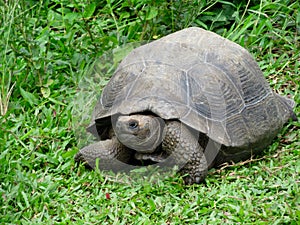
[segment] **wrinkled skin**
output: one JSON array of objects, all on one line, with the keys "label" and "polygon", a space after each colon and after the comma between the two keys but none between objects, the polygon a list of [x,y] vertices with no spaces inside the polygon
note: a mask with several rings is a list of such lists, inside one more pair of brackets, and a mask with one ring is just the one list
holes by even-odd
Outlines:
[{"label": "wrinkled skin", "polygon": [[120,116],[116,122],[115,129],[115,133],[118,139],[121,143],[127,147],[135,150],[141,153],[151,153],[155,151],[159,144],[161,144],[163,127],[160,123],[164,122],[157,117],[140,115],[133,115],[131,116]]}]

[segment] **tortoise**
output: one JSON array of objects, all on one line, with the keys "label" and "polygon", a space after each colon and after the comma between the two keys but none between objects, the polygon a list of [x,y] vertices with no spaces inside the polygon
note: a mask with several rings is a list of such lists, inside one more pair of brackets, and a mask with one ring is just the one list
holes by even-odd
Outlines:
[{"label": "tortoise", "polygon": [[[85,161],[88,166],[93,168],[97,165],[100,169],[117,171],[124,170],[130,165],[139,166],[152,164],[167,165],[179,165],[180,173],[187,184],[199,183],[203,181],[207,174],[208,169],[219,166],[227,162],[236,162],[247,159],[262,152],[271,142],[283,126],[290,118],[297,119],[293,111],[294,101],[273,92],[264,77],[258,65],[248,51],[239,45],[212,32],[196,27],[191,27],[176,32],[132,50],[121,62],[103,91],[100,99],[97,103],[92,116],[92,121],[87,130],[100,139],[96,142],[81,149],[75,156],[75,162]],[[99,164],[95,163],[99,157]]]}]

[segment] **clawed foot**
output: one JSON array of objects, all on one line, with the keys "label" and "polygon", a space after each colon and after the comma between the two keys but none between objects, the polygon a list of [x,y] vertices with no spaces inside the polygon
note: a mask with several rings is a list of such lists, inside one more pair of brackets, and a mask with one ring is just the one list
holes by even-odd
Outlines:
[{"label": "clawed foot", "polygon": [[198,172],[195,174],[183,173],[185,172],[181,171],[179,172],[183,175],[183,179],[185,183],[185,184],[189,185],[194,184],[199,184],[203,182],[207,174],[207,170],[199,172]]}]

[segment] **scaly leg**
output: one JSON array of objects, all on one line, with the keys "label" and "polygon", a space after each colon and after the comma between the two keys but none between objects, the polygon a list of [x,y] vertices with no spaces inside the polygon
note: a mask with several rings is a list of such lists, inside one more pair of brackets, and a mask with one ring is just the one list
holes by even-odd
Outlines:
[{"label": "scaly leg", "polygon": [[190,184],[195,183],[199,183],[206,177],[208,168],[207,162],[203,152],[203,149],[198,142],[198,138],[193,135],[191,131],[184,125],[178,121],[170,121],[166,123],[165,132],[165,136],[162,144],[163,148],[173,159],[180,169],[180,174],[184,175],[188,174],[184,178],[185,183]]},{"label": "scaly leg", "polygon": [[126,164],[129,160],[131,156],[132,152],[119,142],[116,137],[112,137],[112,139],[105,140],[96,142],[96,143],[87,146],[81,149],[75,156],[75,161],[78,162],[83,161],[81,162],[86,162],[89,167],[94,168],[96,167],[96,160],[99,159],[99,169],[116,171],[126,170],[127,164]]}]

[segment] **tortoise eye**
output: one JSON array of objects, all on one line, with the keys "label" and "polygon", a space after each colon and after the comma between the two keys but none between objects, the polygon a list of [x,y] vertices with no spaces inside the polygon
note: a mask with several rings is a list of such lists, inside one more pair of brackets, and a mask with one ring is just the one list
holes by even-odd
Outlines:
[{"label": "tortoise eye", "polygon": [[138,126],[139,125],[137,121],[133,120],[131,121],[129,121],[128,125],[130,129],[136,129]]}]

